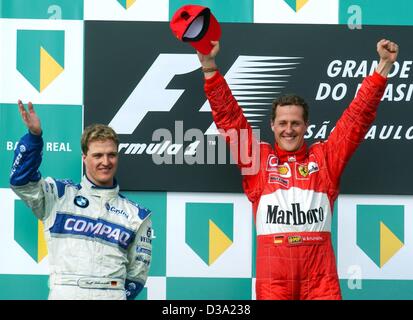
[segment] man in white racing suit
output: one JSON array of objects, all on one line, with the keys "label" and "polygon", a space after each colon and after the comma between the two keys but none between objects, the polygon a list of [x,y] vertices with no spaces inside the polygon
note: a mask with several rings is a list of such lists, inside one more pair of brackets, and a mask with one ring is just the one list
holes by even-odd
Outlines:
[{"label": "man in white racing suit", "polygon": [[80,184],[75,184],[69,180],[58,180],[50,177],[42,178],[39,169],[41,162],[43,144],[41,123],[30,101],[27,110],[19,99],[18,104],[20,113],[29,133],[22,137],[16,148],[10,179],[11,188],[32,210],[38,219],[43,222],[48,249],[50,270],[49,286],[50,288],[49,299],[134,299],[143,288],[147,279],[151,258],[151,227],[150,211],[127,199],[119,193],[119,187],[114,177],[117,169],[119,140],[114,130],[107,126],[99,124],[90,126],[85,129],[82,136],[82,157],[85,168],[85,174]]}]

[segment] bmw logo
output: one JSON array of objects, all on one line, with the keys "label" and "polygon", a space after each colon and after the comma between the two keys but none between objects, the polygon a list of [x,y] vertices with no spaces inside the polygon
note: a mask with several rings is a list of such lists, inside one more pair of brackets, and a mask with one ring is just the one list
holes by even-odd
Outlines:
[{"label": "bmw logo", "polygon": [[74,199],[74,204],[79,207],[84,208],[86,208],[89,204],[89,200],[86,198],[82,196],[76,196]]}]

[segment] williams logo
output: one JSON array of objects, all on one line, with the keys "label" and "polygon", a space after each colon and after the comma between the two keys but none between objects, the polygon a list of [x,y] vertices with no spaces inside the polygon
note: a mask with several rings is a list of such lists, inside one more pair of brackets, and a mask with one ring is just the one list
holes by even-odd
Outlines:
[{"label": "williams logo", "polygon": [[117,0],[125,9],[129,9],[136,1],[137,0]]},{"label": "williams logo", "polygon": [[310,0],[283,0],[296,12],[297,12]]},{"label": "williams logo", "polygon": [[64,70],[65,32],[61,30],[17,30],[17,69],[40,93],[49,86]]},{"label": "williams logo", "polygon": [[186,203],[186,223],[185,238],[186,242],[205,263],[210,266],[233,244],[233,204],[227,203]]},{"label": "williams logo", "polygon": [[357,205],[357,244],[380,269],[404,246],[404,206],[400,205]]}]

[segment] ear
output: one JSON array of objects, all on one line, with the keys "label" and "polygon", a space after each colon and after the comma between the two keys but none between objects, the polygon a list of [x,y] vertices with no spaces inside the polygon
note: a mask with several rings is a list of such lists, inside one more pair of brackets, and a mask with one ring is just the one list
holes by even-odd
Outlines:
[{"label": "ear", "polygon": [[274,124],[274,120],[271,120],[270,125],[271,123],[271,129],[274,133],[275,131]]},{"label": "ear", "polygon": [[82,162],[85,163],[86,155],[82,153]]}]

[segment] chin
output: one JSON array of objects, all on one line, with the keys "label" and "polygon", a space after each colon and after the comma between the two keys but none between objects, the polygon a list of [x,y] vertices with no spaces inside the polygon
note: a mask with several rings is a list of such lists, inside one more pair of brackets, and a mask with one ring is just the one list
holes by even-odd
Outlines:
[{"label": "chin", "polygon": [[291,152],[298,150],[296,149],[298,149],[297,146],[287,145],[285,145],[285,144],[280,147],[286,151]]}]

